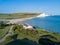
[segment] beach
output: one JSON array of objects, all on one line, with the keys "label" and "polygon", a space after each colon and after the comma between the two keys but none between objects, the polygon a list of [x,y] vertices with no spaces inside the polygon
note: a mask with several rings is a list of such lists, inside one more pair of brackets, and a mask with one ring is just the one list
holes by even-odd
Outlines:
[{"label": "beach", "polygon": [[27,20],[34,18],[36,17],[29,17],[31,18],[26,18],[16,19],[6,20],[9,22],[6,24],[18,24],[16,23],[21,22]]}]

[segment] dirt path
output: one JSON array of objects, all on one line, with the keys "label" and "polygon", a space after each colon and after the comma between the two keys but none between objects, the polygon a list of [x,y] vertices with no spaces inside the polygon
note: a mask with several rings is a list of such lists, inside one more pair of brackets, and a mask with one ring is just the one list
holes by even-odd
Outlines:
[{"label": "dirt path", "polygon": [[7,33],[4,37],[0,39],[0,43],[1,43],[5,40],[7,36],[11,35],[13,26],[11,26],[11,27]]}]

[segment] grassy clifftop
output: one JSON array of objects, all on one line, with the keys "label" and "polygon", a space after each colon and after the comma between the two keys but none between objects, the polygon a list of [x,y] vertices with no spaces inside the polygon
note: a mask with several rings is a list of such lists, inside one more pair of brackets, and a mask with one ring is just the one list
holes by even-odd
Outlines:
[{"label": "grassy clifftop", "polygon": [[0,19],[10,19],[21,18],[33,17],[39,15],[41,13],[16,13],[12,14],[0,14]]},{"label": "grassy clifftop", "polygon": [[12,35],[8,36],[4,42],[0,44],[3,45],[60,45],[60,34],[59,34],[52,32],[47,31],[39,28],[37,28],[34,30],[30,29],[32,30],[28,29],[26,29],[28,30],[24,29],[22,25],[14,25],[13,29],[12,30],[13,34],[12,32]]}]

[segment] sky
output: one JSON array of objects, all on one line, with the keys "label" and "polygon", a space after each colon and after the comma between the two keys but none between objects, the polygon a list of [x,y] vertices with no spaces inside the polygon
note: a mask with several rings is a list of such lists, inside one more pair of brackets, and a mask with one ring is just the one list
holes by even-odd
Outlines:
[{"label": "sky", "polygon": [[40,12],[38,13],[42,12],[41,13],[45,12],[43,13],[54,14],[60,14],[60,0],[0,0],[0,13],[14,13],[27,12]]}]

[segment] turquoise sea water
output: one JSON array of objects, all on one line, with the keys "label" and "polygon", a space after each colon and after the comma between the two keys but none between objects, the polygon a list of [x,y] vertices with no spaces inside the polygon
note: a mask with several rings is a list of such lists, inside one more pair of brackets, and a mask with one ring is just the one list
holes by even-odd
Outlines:
[{"label": "turquoise sea water", "polygon": [[23,21],[23,23],[28,23],[33,26],[34,26],[45,29],[46,30],[52,31],[58,33],[60,33],[60,16],[58,15],[54,15],[56,16],[51,16],[40,18],[34,18],[30,20]]}]

